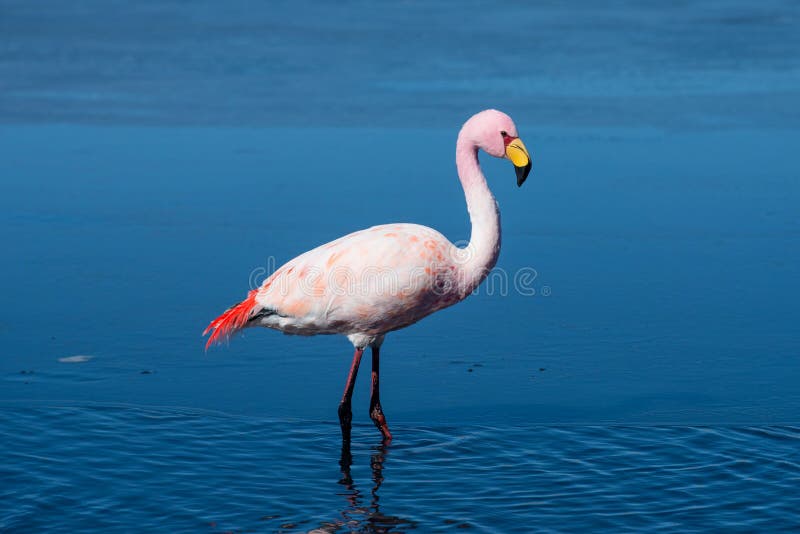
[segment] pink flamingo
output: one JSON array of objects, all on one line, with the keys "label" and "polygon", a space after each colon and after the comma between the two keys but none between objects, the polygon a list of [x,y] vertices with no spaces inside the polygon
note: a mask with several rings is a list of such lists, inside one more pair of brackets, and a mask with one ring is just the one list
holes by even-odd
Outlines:
[{"label": "pink flamingo", "polygon": [[507,157],[515,166],[518,186],[522,185],[531,170],[531,159],[510,116],[495,110],[486,110],[473,116],[463,126],[456,142],[456,163],[472,225],[470,243],[461,249],[434,229],[414,224],[392,224],[377,226],[350,234],[300,255],[273,272],[258,289],[250,291],[246,299],[230,308],[210,323],[204,334],[212,331],[206,346],[229,338],[233,333],[246,327],[261,326],[299,335],[344,334],[354,345],[355,351],[338,411],[343,439],[349,442],[352,416],[351,401],[355,379],[364,350],[368,345],[372,350],[370,416],[387,442],[392,439],[379,399],[379,364],[380,348],[386,334],[413,324],[429,314],[463,300],[482,282],[497,261],[501,237],[499,209],[479,165],[478,148],[497,158]]}]

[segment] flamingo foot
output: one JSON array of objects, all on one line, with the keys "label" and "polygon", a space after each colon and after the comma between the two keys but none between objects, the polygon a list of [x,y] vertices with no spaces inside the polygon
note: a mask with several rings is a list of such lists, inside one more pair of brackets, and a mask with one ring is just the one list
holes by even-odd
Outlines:
[{"label": "flamingo foot", "polygon": [[376,426],[382,434],[384,443],[391,442],[392,436],[389,430],[380,402],[375,402],[370,409],[370,416]]}]

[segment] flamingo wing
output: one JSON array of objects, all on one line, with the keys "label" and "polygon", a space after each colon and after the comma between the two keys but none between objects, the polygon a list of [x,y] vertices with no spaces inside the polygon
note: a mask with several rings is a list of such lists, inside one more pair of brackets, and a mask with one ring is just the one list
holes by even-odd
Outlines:
[{"label": "flamingo wing", "polygon": [[442,234],[428,227],[412,224],[390,224],[373,227],[350,234],[300,255],[279,268],[256,290],[251,291],[246,300],[232,307],[208,326],[213,332],[208,344],[228,337],[238,330],[248,326],[264,326],[292,334],[308,335],[341,333],[377,335],[409,325],[435,311],[458,301],[461,297],[447,292],[454,286],[460,249],[451,244]]},{"label": "flamingo wing", "polygon": [[354,233],[317,248],[289,262],[266,281],[258,291],[256,302],[265,308],[277,310],[277,314],[270,317],[262,324],[292,333],[380,333],[408,325],[440,307],[433,307],[437,280],[455,273],[454,258],[456,249],[444,236],[432,229],[420,225],[396,224],[378,226]]}]

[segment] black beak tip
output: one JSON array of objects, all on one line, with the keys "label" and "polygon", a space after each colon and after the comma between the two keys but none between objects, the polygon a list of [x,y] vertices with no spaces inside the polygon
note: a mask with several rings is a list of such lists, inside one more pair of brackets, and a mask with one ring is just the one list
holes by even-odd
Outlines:
[{"label": "black beak tip", "polygon": [[524,183],[530,172],[532,167],[532,163],[528,161],[528,164],[523,167],[515,167],[517,182],[518,187],[521,187],[523,183]]}]

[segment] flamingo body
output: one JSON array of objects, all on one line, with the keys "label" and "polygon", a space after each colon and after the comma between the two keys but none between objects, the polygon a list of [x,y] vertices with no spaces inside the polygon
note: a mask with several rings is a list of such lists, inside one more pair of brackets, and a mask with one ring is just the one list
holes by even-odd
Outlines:
[{"label": "flamingo body", "polygon": [[415,224],[392,224],[378,226],[353,233],[307,252],[278,269],[260,288],[255,300],[258,306],[278,313],[262,315],[257,324],[294,334],[311,335],[320,333],[375,336],[404,327],[445,306],[456,302],[454,294],[443,300],[436,292],[436,288],[455,284],[457,262],[461,252],[436,230]]}]

